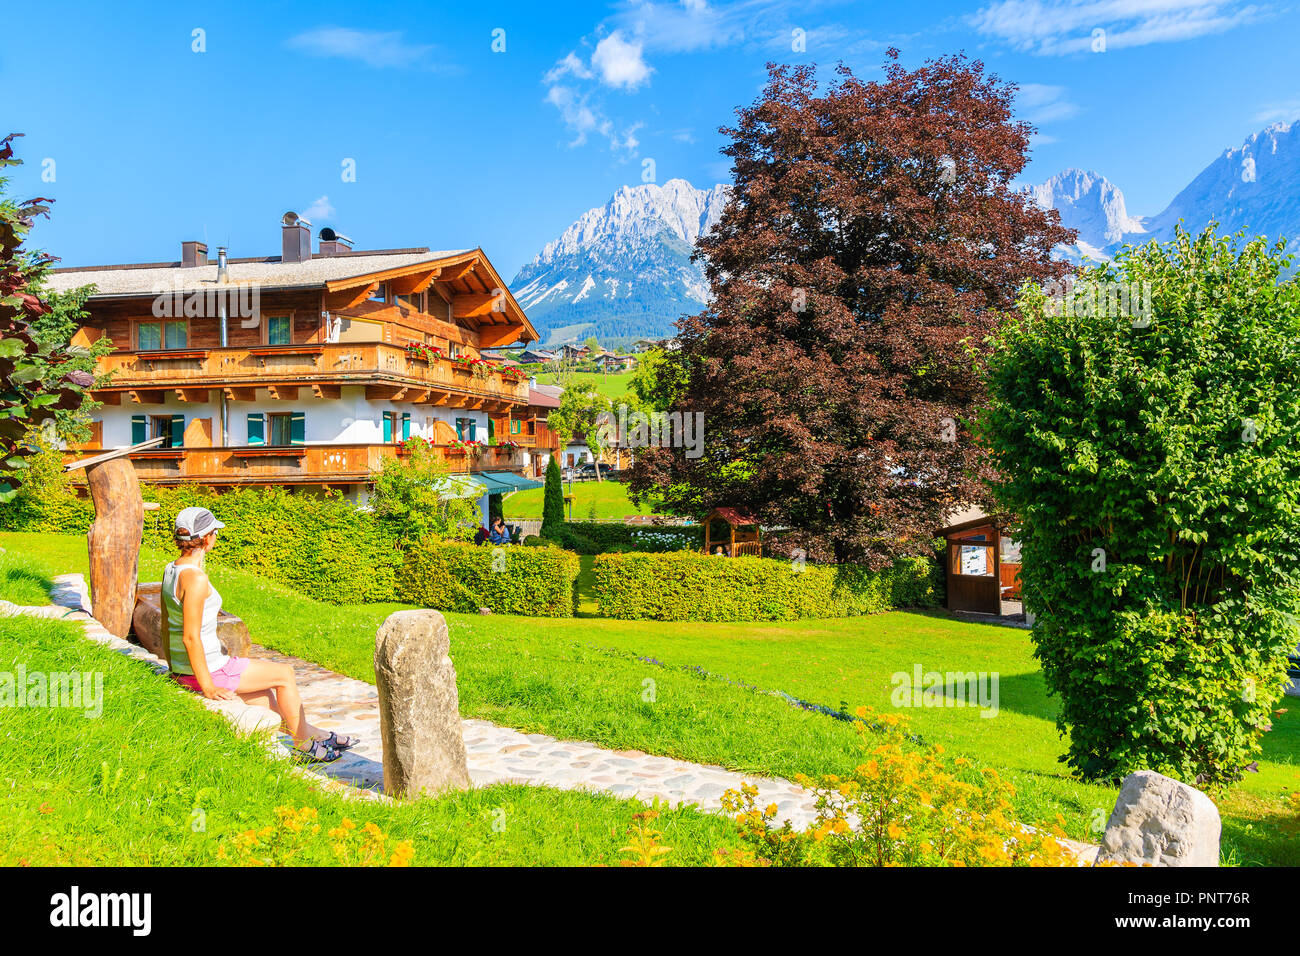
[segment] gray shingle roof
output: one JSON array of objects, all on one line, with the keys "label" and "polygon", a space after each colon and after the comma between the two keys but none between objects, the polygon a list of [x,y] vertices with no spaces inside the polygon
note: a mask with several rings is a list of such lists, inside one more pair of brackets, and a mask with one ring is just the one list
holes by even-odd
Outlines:
[{"label": "gray shingle roof", "polygon": [[[309,261],[284,263],[274,258],[251,261],[231,261],[228,265],[228,283],[234,285],[255,285],[265,288],[285,288],[318,287],[327,282],[456,256],[473,250],[449,250],[381,254],[360,254],[315,258]],[[54,271],[48,276],[48,287],[53,291],[65,291],[93,283],[97,288],[97,296],[126,296],[198,291],[216,287],[217,267],[214,259],[209,265],[185,267],[178,264],[125,268]]]}]

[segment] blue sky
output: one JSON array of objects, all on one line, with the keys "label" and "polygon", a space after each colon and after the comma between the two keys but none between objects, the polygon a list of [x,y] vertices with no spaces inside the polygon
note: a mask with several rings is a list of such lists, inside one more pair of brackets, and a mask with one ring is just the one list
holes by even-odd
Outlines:
[{"label": "blue sky", "polygon": [[[1154,215],[1217,154],[1270,122],[1300,118],[1300,11],[1292,0],[993,0],[980,4],[757,0],[623,3],[294,3],[232,0],[221,4],[47,2],[7,6],[5,35],[28,40],[0,47],[0,77],[7,92],[5,130],[23,132],[11,192],[57,199],[52,222],[41,221],[33,240],[71,265],[177,259],[183,238],[229,245],[232,256],[277,254],[279,215],[290,208],[355,238],[358,248],[482,246],[507,279],[583,211],[604,202],[620,185],[642,183],[645,160],[653,160],[656,182],[680,176],[702,187],[727,179],[718,128],[762,89],[766,61],[815,62],[827,72],[840,60],[863,76],[878,76],[885,47],[897,45],[907,66],[962,49],[1022,88],[1020,114],[1040,127],[1026,181],[1040,182],[1066,166],[1096,169],[1124,190],[1131,215]],[[355,163],[355,181],[344,181],[347,160]]]}]

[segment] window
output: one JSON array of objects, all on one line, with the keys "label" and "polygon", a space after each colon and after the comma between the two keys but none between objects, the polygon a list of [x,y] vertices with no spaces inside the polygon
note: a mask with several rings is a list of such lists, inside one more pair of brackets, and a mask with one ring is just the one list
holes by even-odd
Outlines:
[{"label": "window", "polygon": [[184,441],[183,437],[185,420],[183,415],[149,416],[147,439],[163,437],[163,442],[157,447],[166,449],[183,447]]},{"label": "window", "polygon": [[396,436],[400,434],[398,416],[397,412],[384,412],[382,418],[382,441],[385,443],[392,443],[398,440]]},{"label": "window", "polygon": [[182,321],[152,322],[142,322],[137,325],[137,350],[181,349],[187,347],[188,337],[187,322]]},{"label": "window", "polygon": [[423,312],[425,293],[415,293],[407,295],[399,295],[396,297],[398,302],[416,311]]},{"label": "window", "polygon": [[369,297],[369,301],[382,302],[386,302],[388,295],[388,288],[386,283],[379,283]]},{"label": "window", "polygon": [[268,419],[269,445],[278,446],[285,446],[293,444],[292,437],[292,413],[270,413]]},{"label": "window", "polygon": [[457,418],[455,422],[457,438],[463,441],[471,441],[475,440],[476,428],[476,421],[472,418]]},{"label": "window", "polygon": [[291,330],[292,320],[290,316],[270,316],[267,321],[267,345],[290,345],[292,336]]}]

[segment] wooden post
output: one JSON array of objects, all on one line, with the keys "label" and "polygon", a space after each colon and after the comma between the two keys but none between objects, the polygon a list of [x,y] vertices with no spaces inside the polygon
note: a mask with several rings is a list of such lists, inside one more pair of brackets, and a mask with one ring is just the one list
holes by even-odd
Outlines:
[{"label": "wooden post", "polygon": [[93,616],[114,636],[125,638],[130,628],[135,602],[144,511],[156,509],[158,504],[144,504],[134,467],[128,456],[132,453],[161,445],[165,437],[158,437],[136,445],[128,446],[65,465],[64,472],[84,468],[96,517],[88,532],[88,547]]},{"label": "wooden post", "polygon": [[126,637],[134,609],[144,508],[139,485],[132,462],[126,458],[114,458],[86,468],[86,476],[96,515],[88,534],[89,561],[93,614],[109,633],[117,637]]}]

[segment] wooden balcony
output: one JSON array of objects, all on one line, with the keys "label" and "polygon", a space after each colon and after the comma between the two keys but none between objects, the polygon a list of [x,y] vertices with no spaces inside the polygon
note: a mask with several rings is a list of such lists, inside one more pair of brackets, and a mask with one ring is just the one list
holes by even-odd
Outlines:
[{"label": "wooden balcony", "polygon": [[[313,484],[343,485],[369,481],[385,459],[400,456],[402,446],[395,444],[328,444],[324,445],[279,446],[193,447],[148,450],[131,454],[138,479],[143,482],[171,485],[191,483],[228,486]],[[489,446],[476,453],[459,452],[445,446],[435,446],[451,472],[508,471],[521,467],[522,455],[519,450]],[[96,453],[68,452],[64,458],[70,462]]]},{"label": "wooden balcony", "polygon": [[99,359],[100,371],[113,373],[108,386],[95,391],[94,398],[114,405],[122,401],[160,404],[169,392],[181,401],[208,401],[212,389],[223,389],[230,400],[253,401],[253,388],[268,388],[276,399],[297,400],[300,386],[320,398],[336,398],[341,385],[366,385],[368,398],[464,408],[503,411],[528,402],[528,381],[510,382],[495,368],[476,374],[443,357],[427,361],[408,356],[404,347],[382,343],[337,343],[173,351],[115,352]]}]

